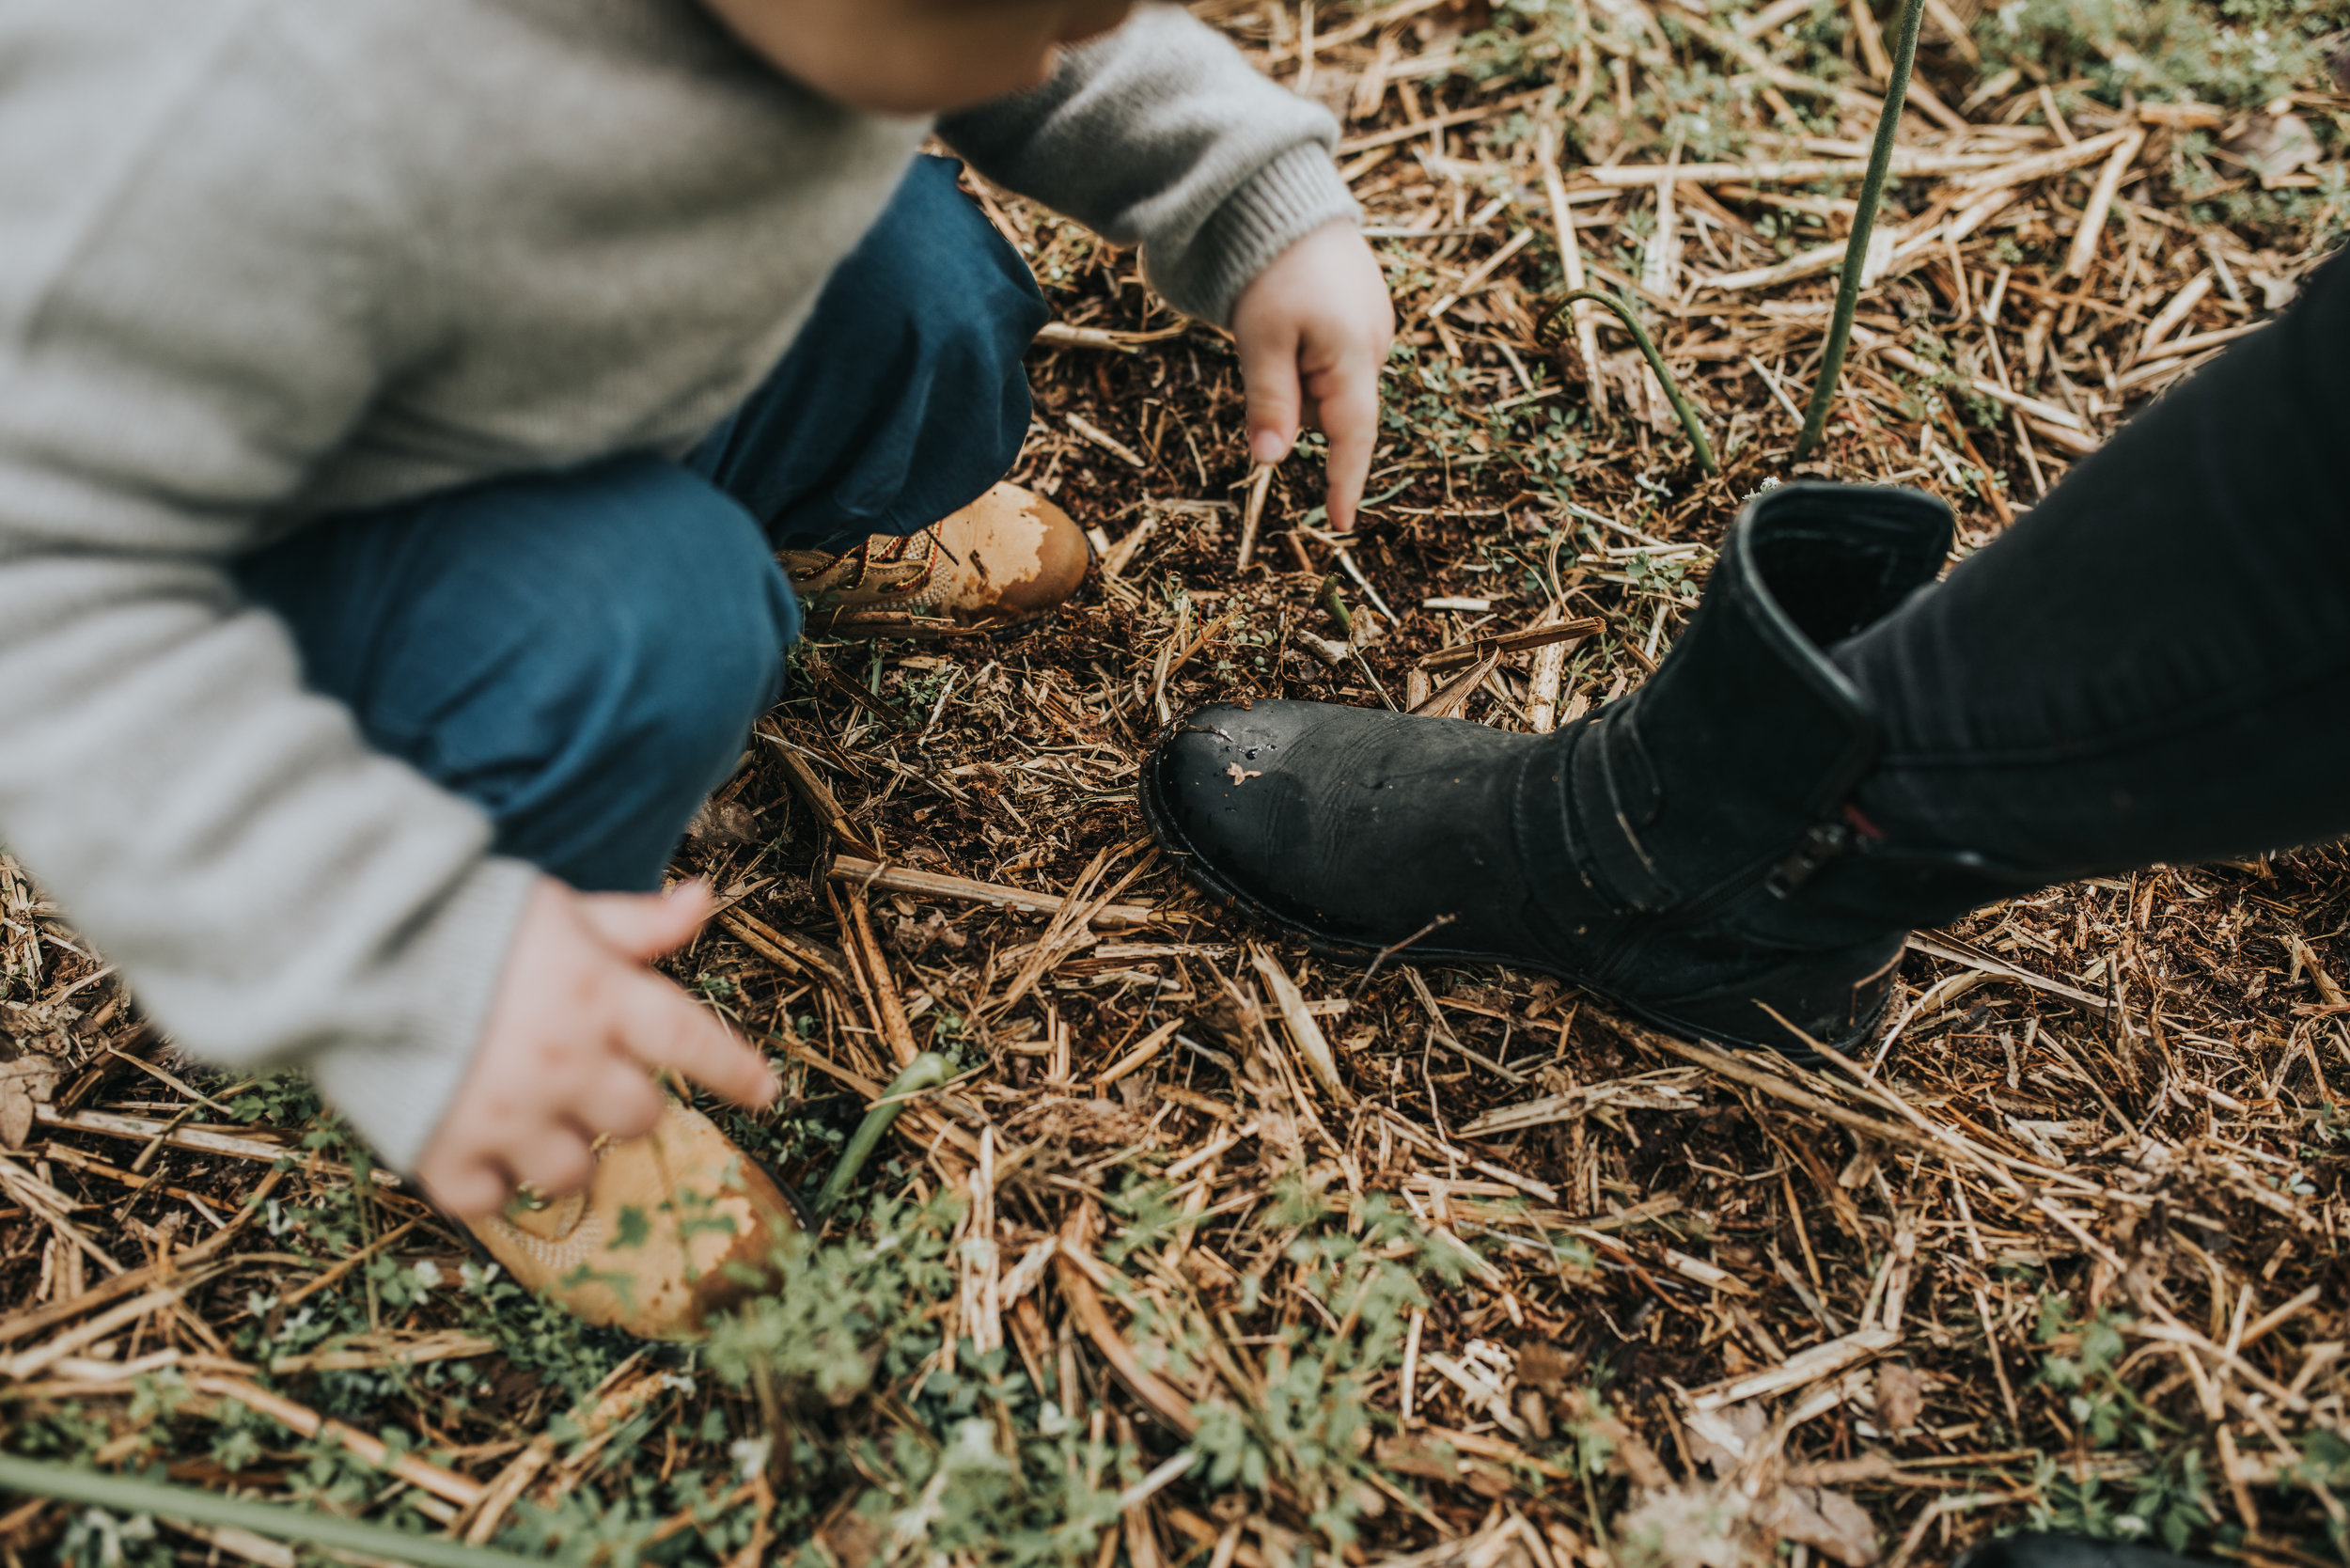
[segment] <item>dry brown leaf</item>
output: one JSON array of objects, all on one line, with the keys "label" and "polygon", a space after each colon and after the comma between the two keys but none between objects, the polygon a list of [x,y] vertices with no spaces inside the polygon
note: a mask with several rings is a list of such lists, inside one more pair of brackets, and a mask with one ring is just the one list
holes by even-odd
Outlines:
[{"label": "dry brown leaf", "polygon": [[0,1064],[0,1143],[12,1150],[24,1148],[34,1123],[36,1105],[49,1103],[58,1075],[58,1063],[47,1057],[31,1054]]},{"label": "dry brown leaf", "polygon": [[1691,1410],[1684,1412],[1684,1426],[1691,1460],[1708,1466],[1716,1476],[1726,1478],[1748,1458],[1753,1441],[1762,1436],[1770,1424],[1767,1412],[1759,1401],[1747,1401],[1713,1410]]},{"label": "dry brown leaf", "polygon": [[1889,1361],[1880,1365],[1875,1373],[1876,1412],[1881,1427],[1888,1433],[1898,1433],[1917,1427],[1922,1413],[1926,1383],[1925,1377],[1911,1366]]},{"label": "dry brown leaf", "polygon": [[1686,1486],[1669,1485],[1650,1493],[1637,1507],[1619,1516],[1615,1526],[1621,1560],[1629,1568],[1738,1568],[1749,1559],[1744,1542],[1746,1518],[1750,1505],[1737,1488],[1719,1482]]},{"label": "dry brown leaf", "polygon": [[2321,161],[2324,154],[2309,124],[2298,115],[2256,113],[2247,118],[2242,126],[2221,143],[2221,149],[2264,180],[2277,179]]},{"label": "dry brown leaf", "polygon": [[0,1004],[0,1050],[10,1041],[30,1050],[47,1049],[60,1054],[71,1045],[70,1026],[84,1015],[79,1009],[62,1003]]},{"label": "dry brown leaf", "polygon": [[1786,1541],[1806,1545],[1850,1568],[1865,1568],[1878,1560],[1878,1535],[1867,1513],[1848,1496],[1823,1488],[1794,1485],[1781,1487],[1755,1504],[1754,1522]]},{"label": "dry brown leaf", "polygon": [[873,1518],[852,1504],[837,1510],[816,1531],[817,1538],[842,1568],[867,1568],[882,1552],[886,1543],[883,1529]]},{"label": "dry brown leaf", "polygon": [[706,801],[685,829],[689,841],[699,848],[713,849],[731,844],[750,844],[760,841],[760,830],[757,814],[738,801]]},{"label": "dry brown leaf", "polygon": [[1567,1380],[1574,1374],[1580,1365],[1579,1359],[1547,1341],[1531,1340],[1518,1346],[1516,1353],[1516,1374],[1519,1381],[1555,1398],[1562,1392]]}]

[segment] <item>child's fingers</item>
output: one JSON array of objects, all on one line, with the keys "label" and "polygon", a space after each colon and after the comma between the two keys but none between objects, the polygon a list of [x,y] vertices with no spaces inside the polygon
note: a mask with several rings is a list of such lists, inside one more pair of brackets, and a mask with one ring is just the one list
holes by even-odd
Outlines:
[{"label": "child's fingers", "polygon": [[585,1187],[595,1168],[590,1139],[576,1128],[544,1122],[502,1153],[518,1180],[528,1184],[540,1193],[551,1198]]},{"label": "child's fingers", "polygon": [[591,1132],[628,1139],[650,1132],[660,1118],[664,1096],[640,1065],[606,1055],[576,1093],[570,1112]]},{"label": "child's fingers", "polygon": [[630,977],[630,983],[616,993],[619,1006],[616,1034],[625,1051],[647,1067],[671,1069],[735,1103],[754,1109],[770,1103],[779,1087],[765,1060],[668,982],[642,973]]},{"label": "child's fingers", "polygon": [[1352,529],[1365,487],[1377,441],[1379,402],[1375,369],[1367,363],[1349,363],[1316,379],[1317,408],[1320,424],[1330,441],[1326,467],[1326,508],[1331,527],[1342,531]]},{"label": "child's fingers", "polygon": [[645,964],[688,942],[708,917],[713,899],[706,883],[684,882],[660,895],[592,894],[572,896],[583,919],[604,944],[627,958]]},{"label": "child's fingers", "polygon": [[486,1160],[441,1161],[429,1158],[420,1165],[417,1174],[428,1195],[440,1209],[460,1219],[476,1219],[494,1214],[507,1201],[512,1186],[503,1172]]},{"label": "child's fingers", "polygon": [[1261,327],[1239,336],[1237,344],[1246,391],[1246,420],[1251,459],[1258,463],[1277,463],[1287,456],[1297,436],[1301,414],[1301,393],[1297,358],[1299,343],[1295,331]]}]

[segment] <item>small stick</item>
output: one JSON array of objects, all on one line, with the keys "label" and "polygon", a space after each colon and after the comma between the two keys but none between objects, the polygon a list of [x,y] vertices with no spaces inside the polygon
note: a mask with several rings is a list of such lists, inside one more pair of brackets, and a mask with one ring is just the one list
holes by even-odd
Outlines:
[{"label": "small stick", "polygon": [[1498,667],[1501,655],[1496,651],[1432,692],[1424,700],[1410,711],[1416,714],[1458,716],[1468,698]]},{"label": "small stick", "polygon": [[1438,915],[1416,932],[1379,950],[1375,955],[1350,995],[1350,1000],[1358,1000],[1371,980],[1388,959],[1457,919],[1457,915],[1447,913]]},{"label": "small stick", "polygon": [[2085,276],[2093,258],[2123,176],[2143,147],[2148,135],[2144,127],[2132,127],[2103,166],[2081,213],[2062,276]]},{"label": "small stick", "polygon": [[1096,1092],[1137,1070],[1156,1057],[1183,1023],[1183,1019],[1178,1018],[1164,1023],[1137,1046],[1095,1078]]},{"label": "small stick", "polygon": [[1168,664],[1165,679],[1170,680],[1177,674],[1215,637],[1223,633],[1242,614],[1242,606],[1236,605],[1227,611],[1204,630],[1189,640]]},{"label": "small stick", "polygon": [[1065,417],[1072,430],[1086,439],[1110,452],[1136,469],[1148,469],[1149,463],[1139,454],[1105,431],[1072,411]]},{"label": "small stick", "polygon": [[858,957],[865,960],[865,971],[874,986],[875,1022],[882,1026],[882,1039],[888,1041],[888,1049],[902,1066],[915,1063],[915,1027],[905,1019],[905,1000],[898,993],[898,980],[888,973],[888,959],[882,957],[882,943],[874,939],[874,917],[865,905],[865,887],[849,895],[849,916],[858,930]]},{"label": "small stick", "polygon": [[1101,570],[1104,579],[1116,579],[1131,562],[1134,557],[1156,529],[1160,521],[1159,513],[1151,513],[1142,518],[1131,530],[1114,544],[1103,560]]},{"label": "small stick", "polygon": [[353,1269],[404,1237],[420,1224],[422,1220],[412,1218],[379,1238],[369,1246],[355,1252],[282,1298],[278,1304],[280,1308],[290,1308],[337,1282]]},{"label": "small stick", "polygon": [[229,1398],[279,1422],[304,1438],[335,1442],[371,1466],[462,1508],[474,1506],[488,1492],[485,1484],[430,1463],[412,1452],[396,1452],[382,1439],[240,1378],[202,1374],[188,1380],[194,1391]]},{"label": "small stick", "polygon": [[[1050,915],[1059,912],[1067,902],[1065,894],[1041,893],[958,877],[901,869],[848,855],[836,856],[828,875],[835,881],[854,882],[919,898],[944,899]],[[1191,920],[1190,915],[1143,905],[1112,903],[1102,906],[1089,917],[1094,926],[1108,929],[1166,925]]]},{"label": "small stick", "polygon": [[1305,547],[1302,536],[1293,528],[1279,535],[1296,560],[1299,572],[1310,574],[1314,572],[1314,565]]},{"label": "small stick", "polygon": [[[1570,294],[1589,288],[1578,240],[1571,215],[1557,154],[1557,128],[1546,118],[1538,129],[1537,157],[1553,222],[1563,279]],[[1570,306],[1574,342],[1583,367],[1590,407],[1595,416],[1605,418],[1606,412],[1606,385],[1600,369],[1595,323],[1589,311],[1579,304]]]},{"label": "small stick", "polygon": [[1536,651],[1564,643],[1569,644],[1604,629],[1606,623],[1601,617],[1586,617],[1570,619],[1556,619],[1555,609],[1543,622],[1525,630],[1475,638],[1471,641],[1434,651],[1417,660],[1418,666],[1434,673],[1465,666],[1495,652],[1509,654]]},{"label": "small stick", "polygon": [[1915,57],[1925,0],[1907,0],[1867,170],[1848,242],[1829,331],[1805,422],[1793,454],[1797,463],[1808,458],[1820,443],[1848,347],[1873,224],[1882,197]]},{"label": "small stick", "polygon": [[941,1087],[948,1076],[946,1059],[934,1053],[919,1053],[887,1087],[883,1096],[875,1101],[844,1149],[839,1161],[819,1193],[812,1208],[821,1222],[838,1206],[905,1102],[916,1094]]},{"label": "small stick", "polygon": [[1536,652],[1531,669],[1528,728],[1534,733],[1554,732],[1566,660],[1571,650],[1569,644],[1561,642],[1548,645]]},{"label": "small stick", "polygon": [[1385,706],[1391,712],[1402,711],[1388,693],[1375,672],[1369,664],[1360,648],[1350,646],[1349,650],[1356,665]]},{"label": "small stick", "polygon": [[1400,623],[1402,618],[1387,604],[1371,582],[1349,550],[1342,545],[1334,547],[1334,557],[1339,566],[1353,579],[1375,609],[1390,623]]},{"label": "small stick", "polygon": [[1253,559],[1256,539],[1267,499],[1274,465],[1265,463],[1257,465],[1251,478],[1246,507],[1235,571],[1246,572]]},{"label": "small stick", "polygon": [[1649,335],[1630,307],[1616,297],[1591,289],[1567,292],[1553,303],[1537,326],[1537,338],[1556,346],[1562,335],[1556,326],[1559,313],[1582,300],[1606,306],[1623,321],[1660,384],[1694,449],[1701,469],[1710,477],[1719,472],[1712,448],[1696,416]]}]

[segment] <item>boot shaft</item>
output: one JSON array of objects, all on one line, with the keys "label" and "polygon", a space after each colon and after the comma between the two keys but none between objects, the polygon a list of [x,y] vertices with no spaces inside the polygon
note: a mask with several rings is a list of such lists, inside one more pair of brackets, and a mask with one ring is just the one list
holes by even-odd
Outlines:
[{"label": "boot shaft", "polygon": [[1731,527],[1699,610],[1657,673],[1638,690],[1562,736],[1530,765],[1520,793],[1521,822],[1531,844],[1549,846],[1579,908],[1594,896],[1618,912],[1697,918],[1775,874],[1788,892],[1851,831],[1838,813],[1874,756],[1878,734],[1856,688],[1825,656],[1827,647],[1887,615],[1936,574],[1951,536],[1950,511],[1933,497],[1904,489],[1803,484],[1775,488],[1749,501]]}]

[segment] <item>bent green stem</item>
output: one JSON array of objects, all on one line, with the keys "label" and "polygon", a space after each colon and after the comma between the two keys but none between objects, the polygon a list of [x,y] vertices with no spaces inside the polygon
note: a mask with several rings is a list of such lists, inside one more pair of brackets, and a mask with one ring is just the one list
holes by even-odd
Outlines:
[{"label": "bent green stem", "polygon": [[947,1060],[933,1052],[919,1053],[888,1086],[869,1111],[844,1149],[838,1164],[819,1193],[812,1207],[819,1221],[828,1216],[842,1200],[908,1097],[942,1086],[949,1076]]},{"label": "bent green stem", "polygon": [[1536,329],[1539,337],[1572,305],[1581,300],[1595,303],[1611,309],[1625,324],[1658,380],[1694,449],[1700,467],[1708,476],[1719,473],[1712,449],[1696,416],[1648,333],[1631,308],[1618,297],[1596,290],[1585,290],[1569,292],[1558,298]]},{"label": "bent green stem", "polygon": [[1343,597],[1341,573],[1332,571],[1320,584],[1317,593],[1317,600],[1329,615],[1336,625],[1341,640],[1352,636],[1352,618]]},{"label": "bent green stem", "polygon": [[1884,102],[1841,272],[1839,290],[1818,375],[1793,456],[1798,463],[1808,458],[1820,443],[1848,347],[1875,217],[1882,197],[1914,63],[1925,0],[1907,0]]},{"label": "bent green stem", "polygon": [[234,1497],[177,1484],[151,1482],[0,1454],[0,1489],[102,1508],[119,1513],[151,1515],[192,1524],[245,1530],[258,1535],[358,1553],[424,1568],[528,1568],[535,1559],[380,1525],[342,1518],[303,1507]]}]

